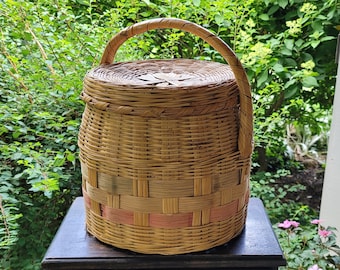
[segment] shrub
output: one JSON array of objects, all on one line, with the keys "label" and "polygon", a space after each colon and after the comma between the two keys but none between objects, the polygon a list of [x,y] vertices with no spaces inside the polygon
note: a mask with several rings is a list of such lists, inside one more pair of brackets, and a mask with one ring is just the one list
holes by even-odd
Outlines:
[{"label": "shrub", "polygon": [[340,249],[336,242],[336,235],[335,233],[336,229],[331,227],[325,228],[320,224],[320,220],[315,219],[301,226],[299,222],[292,220],[286,220],[275,227],[276,232],[279,237],[279,240],[287,261],[287,266],[281,269],[299,269],[318,270],[322,269],[325,270],[338,268],[340,265]]}]

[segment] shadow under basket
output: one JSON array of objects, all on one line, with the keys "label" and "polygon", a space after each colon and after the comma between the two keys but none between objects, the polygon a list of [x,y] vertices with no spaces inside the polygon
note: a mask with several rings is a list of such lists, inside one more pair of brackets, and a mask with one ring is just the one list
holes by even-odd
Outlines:
[{"label": "shadow under basket", "polygon": [[[249,194],[249,180],[252,145],[252,106],[249,84],[243,68],[236,56],[223,41],[204,28],[186,21],[168,18],[151,20],[136,24],[123,30],[111,39],[104,52],[100,66],[88,72],[84,79],[82,98],[86,104],[79,133],[80,160],[82,169],[83,191],[86,207],[86,223],[88,232],[101,241],[116,247],[142,253],[172,255],[206,250],[226,243],[241,232],[245,224]],[[128,38],[152,29],[175,28],[195,34],[205,40],[223,56],[228,64],[187,59],[153,60],[112,63],[117,50]]]}]

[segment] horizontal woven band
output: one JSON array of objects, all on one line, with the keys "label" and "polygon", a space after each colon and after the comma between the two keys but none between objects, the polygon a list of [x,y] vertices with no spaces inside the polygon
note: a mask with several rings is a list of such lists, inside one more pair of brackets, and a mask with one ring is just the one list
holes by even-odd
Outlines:
[{"label": "horizontal woven band", "polygon": [[138,252],[154,254],[178,254],[206,250],[213,247],[224,244],[239,234],[242,230],[244,226],[246,217],[247,205],[246,205],[234,214],[231,218],[216,222],[212,222],[205,225],[193,227],[183,226],[179,228],[155,227],[144,227],[128,224],[122,224],[119,222],[113,222],[96,214],[86,206],[86,218],[87,228],[90,233],[100,240],[108,244],[111,244],[119,248],[127,249]]},{"label": "horizontal woven band", "polygon": [[[158,174],[154,172],[146,174],[150,176],[154,175],[154,177],[145,177],[143,181],[147,181],[149,197],[158,198],[186,197],[190,197],[194,195],[194,187],[195,183],[194,179],[201,177],[197,174],[193,173],[191,178],[183,176],[181,179],[164,180],[157,178]],[[134,186],[134,182],[131,178],[112,175],[96,171],[96,185],[101,191],[97,192],[104,192],[103,195],[107,193],[114,195],[133,195]],[[217,174],[212,174],[211,192],[213,193],[222,189],[228,189],[239,184],[239,170],[246,167],[246,166],[250,161],[249,159],[242,161],[238,161],[234,166],[230,166],[231,169],[223,174],[215,175]],[[84,180],[88,181],[89,178],[88,173],[88,169],[95,170],[95,168],[88,167],[85,163],[81,162],[82,174]],[[136,170],[136,174],[141,178],[141,174],[140,170]],[[152,170],[152,167],[148,168],[146,165],[144,170]],[[96,188],[94,186],[89,188]]]},{"label": "horizontal woven band", "polygon": [[[103,205],[115,205],[108,200],[114,201],[118,199],[120,204],[115,208],[132,211],[154,213],[163,213],[163,202],[168,199],[165,198],[140,197],[128,195],[119,195],[113,196],[107,192],[91,186],[87,181],[86,184],[86,195],[90,197],[91,199],[100,203]],[[248,188],[248,183],[246,182],[228,189],[223,189],[213,193],[199,196],[183,197],[177,198],[177,213],[187,213],[221,205],[221,201],[223,197],[224,204],[229,203],[238,199],[246,193]]]},{"label": "horizontal woven band", "polygon": [[101,110],[106,110],[115,112],[119,114],[133,115],[147,117],[178,117],[199,115],[232,108],[234,109],[238,109],[237,105],[238,96],[231,97],[226,101],[220,102],[216,102],[213,104],[207,105],[193,106],[173,107],[169,108],[165,107],[154,107],[150,106],[146,107],[136,107],[118,104],[114,104],[111,102],[100,101],[96,98],[89,95],[84,90],[81,94],[81,99],[87,103],[88,105],[93,106]]},{"label": "horizontal woven band", "polygon": [[[143,213],[148,215],[148,221],[145,223],[149,226],[169,228],[176,226],[192,226],[193,213],[203,211],[209,211],[209,215],[208,222],[216,222],[231,218],[238,211],[244,207],[248,203],[249,195],[249,189],[244,190],[247,185],[243,184],[232,190],[227,189],[213,194],[186,198],[161,199],[129,196],[125,198],[125,196],[103,196],[105,194],[97,194],[87,185],[88,192],[83,188],[84,197],[88,208],[91,209],[91,201],[98,202],[101,204],[101,215],[112,222],[123,224],[134,224],[134,213],[138,212]],[[176,201],[177,209],[174,214],[164,213],[163,204],[168,200]],[[221,204],[221,197],[223,197],[224,204]],[[212,199],[215,197],[215,204]],[[153,209],[149,205],[154,205]],[[110,200],[114,202],[107,202]]]}]

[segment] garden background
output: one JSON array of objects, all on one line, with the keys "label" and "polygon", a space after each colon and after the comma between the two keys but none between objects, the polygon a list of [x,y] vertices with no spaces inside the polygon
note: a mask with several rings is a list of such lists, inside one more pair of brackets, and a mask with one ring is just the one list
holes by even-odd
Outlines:
[{"label": "garden background", "polygon": [[[331,118],[336,72],[335,56],[336,38],[340,29],[340,2],[336,0],[167,0],[97,0],[45,0],[27,1],[1,0],[0,5],[0,235],[0,268],[5,269],[39,269],[41,260],[65,213],[76,196],[81,196],[81,177],[78,157],[77,136],[84,104],[79,98],[85,73],[97,65],[106,44],[112,36],[126,26],[151,18],[174,17],[188,20],[199,24],[213,32],[229,44],[243,63],[252,87],[254,107],[254,125],[255,147],[253,157],[251,181],[251,195],[262,199],[288,260],[287,269],[305,269],[317,265],[324,269],[332,269],[338,262],[338,255],[328,255],[327,250],[336,248],[334,234],[320,235],[320,230],[331,232],[333,228],[324,228],[310,222],[318,216]],[[127,41],[119,50],[115,61],[160,58],[190,58],[217,61],[224,61],[220,55],[197,37],[175,30],[160,30],[148,32]],[[286,223],[278,229],[278,224],[286,220],[298,223]]]}]

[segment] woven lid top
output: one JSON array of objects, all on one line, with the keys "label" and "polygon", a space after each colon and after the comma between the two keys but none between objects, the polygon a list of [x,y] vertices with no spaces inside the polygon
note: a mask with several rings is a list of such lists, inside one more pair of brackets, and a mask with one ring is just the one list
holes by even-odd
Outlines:
[{"label": "woven lid top", "polygon": [[194,60],[188,59],[173,59],[169,60],[151,60],[127,62],[122,62],[106,65],[102,65],[90,71],[86,76],[87,77],[106,84],[107,85],[117,85],[138,88],[138,87],[145,88],[164,88],[168,89],[175,88],[201,87],[213,84],[216,85],[235,79],[234,75],[231,69],[228,65],[209,61]]}]

